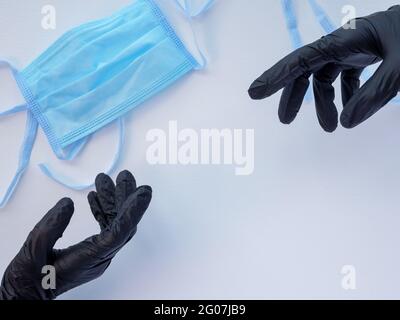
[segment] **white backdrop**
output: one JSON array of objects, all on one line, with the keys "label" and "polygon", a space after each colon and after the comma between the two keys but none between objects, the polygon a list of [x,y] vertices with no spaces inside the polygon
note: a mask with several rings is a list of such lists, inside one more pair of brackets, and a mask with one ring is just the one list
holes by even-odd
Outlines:
[{"label": "white backdrop", "polygon": [[[340,128],[335,134],[326,134],[319,127],[312,104],[305,105],[293,126],[282,126],[276,117],[279,94],[265,101],[255,102],[248,99],[247,90],[252,81],[291,49],[279,1],[273,0],[219,0],[213,9],[196,23],[200,41],[210,59],[208,70],[192,74],[130,114],[127,119],[127,145],[123,162],[119,167],[132,170],[140,184],[150,184],[154,190],[154,199],[133,241],[119,254],[103,277],[66,294],[61,298],[80,299],[123,299],[298,298],[400,298],[400,238],[399,163],[400,109],[390,105],[365,124],[351,131]],[[89,211],[85,192],[73,192],[58,185],[41,174],[36,164],[46,161],[73,177],[90,180],[110,163],[117,138],[116,128],[110,127],[97,134],[88,147],[78,159],[70,163],[58,163],[41,131],[34,149],[31,164],[10,204],[0,212],[0,273],[5,269],[34,225],[58,199],[67,195],[75,201],[76,211],[70,226],[58,246],[70,245],[98,231],[97,226]],[[92,0],[88,1],[44,0],[0,0],[0,56],[10,57],[21,66],[26,65],[64,32],[70,28],[86,21],[107,15],[130,2],[130,0]],[[146,160],[146,133],[153,128],[167,129],[169,120],[176,120],[181,129],[238,128],[255,130],[255,170],[252,176],[236,177],[231,166],[150,166]],[[15,167],[26,116],[22,114],[0,120],[0,191],[4,191]],[[388,0],[319,0],[338,25],[342,18],[341,8],[347,4],[355,5],[359,16],[385,9],[397,2]],[[304,38],[311,41],[321,36],[322,32],[305,0],[297,0]],[[10,75],[2,69],[0,75],[0,106],[8,106],[22,101]],[[57,8],[57,30],[46,31],[41,28],[41,7],[50,3]],[[341,287],[341,267],[352,264],[357,270],[357,290],[347,291]],[[173,23],[186,30],[182,19]]]}]

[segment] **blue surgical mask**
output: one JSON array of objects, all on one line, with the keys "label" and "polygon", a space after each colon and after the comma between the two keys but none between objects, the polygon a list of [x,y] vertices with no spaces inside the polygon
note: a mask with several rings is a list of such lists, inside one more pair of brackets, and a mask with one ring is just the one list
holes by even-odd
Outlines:
[{"label": "blue surgical mask", "polygon": [[[121,132],[119,152],[123,144],[123,127],[122,116],[143,102],[169,86],[193,70],[202,68],[205,64],[197,62],[185,47],[157,5],[151,0],[136,0],[133,4],[105,19],[87,23],[71,30],[65,34],[26,68],[21,71],[16,70],[10,63],[3,61],[12,71],[26,101],[24,105],[18,106],[0,114],[7,115],[26,110],[28,115],[26,133],[22,148],[17,172],[4,197],[0,202],[0,207],[5,207],[28,164],[39,124],[45,133],[54,152],[59,159],[66,160],[73,159],[86,143],[89,136],[105,126],[115,121],[119,121]],[[83,189],[90,185],[80,185],[54,173],[48,165],[40,165],[44,173],[70,188]],[[212,1],[207,1],[199,13],[208,9]],[[109,172],[115,168],[119,158],[117,155]],[[191,14],[188,5],[185,11],[190,17],[200,13]]]}]

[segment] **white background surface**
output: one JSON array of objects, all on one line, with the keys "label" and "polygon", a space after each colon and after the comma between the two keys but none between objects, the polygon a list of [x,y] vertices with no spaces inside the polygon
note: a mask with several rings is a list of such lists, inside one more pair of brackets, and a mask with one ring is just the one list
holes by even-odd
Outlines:
[{"label": "white background surface", "polygon": [[[127,145],[123,162],[119,167],[132,170],[140,183],[153,185],[154,198],[134,240],[119,254],[103,277],[66,294],[62,298],[82,299],[267,298],[400,298],[400,217],[399,213],[400,111],[397,106],[388,106],[367,123],[351,131],[340,128],[335,134],[326,134],[318,126],[313,105],[304,105],[297,121],[291,126],[281,125],[277,118],[278,95],[259,103],[248,99],[247,90],[252,81],[291,49],[279,1],[271,0],[219,0],[213,9],[196,23],[202,44],[206,49],[211,62],[207,70],[192,74],[130,114],[127,120]],[[79,158],[71,163],[58,163],[41,131],[35,146],[31,164],[10,204],[0,212],[0,273],[5,269],[34,225],[59,198],[69,196],[75,201],[76,213],[59,246],[67,246],[97,232],[97,226],[89,211],[85,192],[72,192],[56,184],[41,174],[36,164],[46,161],[74,177],[90,181],[110,163],[118,134],[114,128],[107,128],[98,134]],[[127,0],[97,0],[83,1],[50,0],[44,1],[0,0],[0,56],[10,57],[22,67],[26,65],[69,28],[92,19],[106,16],[131,1]],[[256,129],[255,173],[249,177],[236,177],[231,166],[149,166],[144,155],[149,144],[144,140],[148,130],[155,128],[167,129],[169,120],[177,120],[180,128],[243,128]],[[21,114],[0,120],[0,191],[4,191],[15,167],[25,116]],[[342,18],[341,8],[347,4],[355,4],[359,16],[385,9],[397,1],[349,0],[332,1],[320,0],[338,26]],[[323,34],[305,0],[297,0],[305,40],[312,41]],[[0,105],[5,107],[19,102],[18,93],[10,76],[2,69],[0,76]],[[57,8],[57,30],[45,31],[41,28],[41,7],[51,3]],[[341,286],[341,268],[345,265],[355,265],[357,272],[357,291],[344,291]]]}]

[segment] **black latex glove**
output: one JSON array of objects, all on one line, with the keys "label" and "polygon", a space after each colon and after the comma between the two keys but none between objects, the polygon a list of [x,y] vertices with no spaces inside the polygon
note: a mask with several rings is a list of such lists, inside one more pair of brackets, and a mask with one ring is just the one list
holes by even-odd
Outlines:
[{"label": "black latex glove", "polygon": [[[353,128],[369,118],[389,102],[398,93],[400,86],[400,6],[394,6],[387,11],[378,13],[362,18],[356,19],[356,29],[346,29],[342,28],[311,44],[297,50],[283,59],[266,72],[251,85],[249,92],[252,99],[262,99],[270,96],[284,87],[279,108],[279,116],[282,123],[289,124],[294,120],[300,108],[309,85],[309,77],[313,74],[313,83],[317,113],[319,121],[323,129],[331,133],[337,128],[338,120],[338,114],[334,101],[335,93],[332,84],[341,73],[343,111],[340,119],[343,126],[347,128]],[[384,60],[374,75],[360,88],[360,75],[366,66]]]},{"label": "black latex glove", "polygon": [[[35,227],[28,237],[21,250],[8,267],[4,275],[0,292],[0,298],[10,300],[18,299],[35,300],[42,300],[53,299],[65,292],[97,278],[101,276],[107,268],[118,251],[133,237],[136,232],[138,224],[149,205],[152,197],[152,189],[147,186],[137,188],[135,180],[131,173],[124,171],[118,175],[116,186],[108,175],[100,174],[96,179],[96,186],[97,192],[91,192],[88,197],[92,211],[101,228],[101,232],[67,249],[57,250],[53,248],[58,239],[61,238],[74,212],[74,205],[72,200],[65,198],[58,202]],[[56,290],[43,290],[42,285],[42,268],[47,265],[55,266],[56,275]]]}]

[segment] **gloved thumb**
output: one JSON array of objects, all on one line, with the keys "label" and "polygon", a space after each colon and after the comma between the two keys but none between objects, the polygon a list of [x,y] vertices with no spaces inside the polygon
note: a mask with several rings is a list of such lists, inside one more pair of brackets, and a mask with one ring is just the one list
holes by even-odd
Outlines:
[{"label": "gloved thumb", "polygon": [[64,198],[59,201],[42,219],[35,227],[29,235],[25,244],[28,248],[28,251],[36,258],[44,258],[53,248],[58,239],[61,238],[72,217],[74,210],[74,204],[72,200],[68,198]]}]

